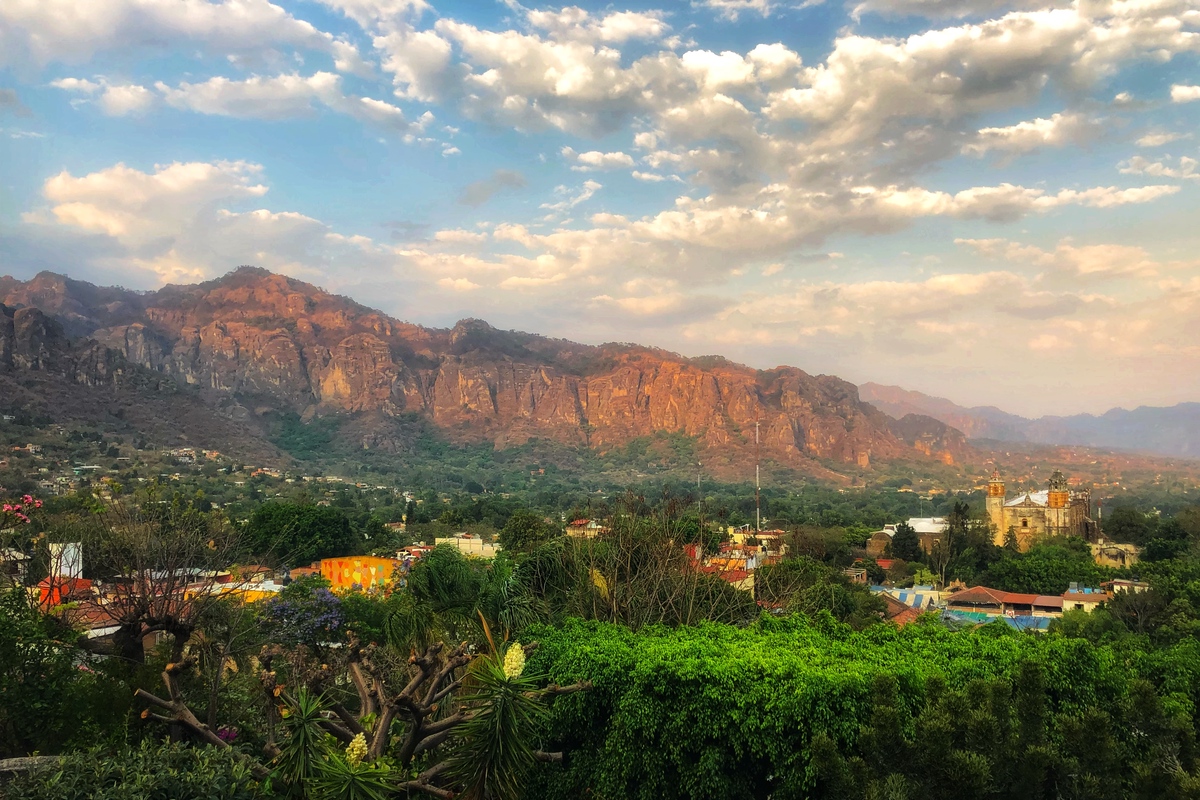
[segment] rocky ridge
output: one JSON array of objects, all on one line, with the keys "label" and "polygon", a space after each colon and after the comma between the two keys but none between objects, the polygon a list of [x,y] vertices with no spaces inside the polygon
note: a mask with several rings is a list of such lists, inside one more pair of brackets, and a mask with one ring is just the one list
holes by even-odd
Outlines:
[{"label": "rocky ridge", "polygon": [[[590,346],[528,334],[500,331],[479,320],[463,320],[451,329],[434,329],[400,321],[300,281],[246,266],[216,280],[146,293],[97,286],[45,272],[26,282],[0,277],[0,301],[7,306],[0,321],[0,369],[66,369],[77,383],[92,385],[118,381],[132,369],[202,388],[204,397],[231,398],[260,410],[291,410],[301,415],[362,414],[392,417],[415,412],[455,439],[492,441],[499,448],[537,438],[604,449],[664,430],[696,437],[708,450],[743,451],[753,447],[757,421],[764,456],[798,468],[828,463],[864,468],[879,460],[932,458],[952,464],[968,452],[961,433],[930,417],[917,415],[896,421],[860,399],[856,386],[833,376],[813,376],[791,366],[759,371],[718,358],[689,359],[657,349],[628,345]],[[363,447],[388,447],[386,432],[364,434]]]}]

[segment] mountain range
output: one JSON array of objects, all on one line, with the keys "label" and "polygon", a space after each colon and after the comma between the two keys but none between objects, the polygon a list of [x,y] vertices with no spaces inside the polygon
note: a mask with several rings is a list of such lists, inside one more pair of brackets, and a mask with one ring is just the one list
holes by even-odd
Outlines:
[{"label": "mountain range", "polygon": [[1142,406],[1132,410],[1116,408],[1100,415],[1045,416],[1031,419],[1008,413],[991,406],[963,408],[949,400],[894,386],[866,383],[859,387],[860,397],[891,416],[928,415],[976,439],[1121,449],[1175,457],[1200,458],[1200,403],[1192,402],[1166,407]]},{"label": "mountain range", "polygon": [[339,433],[352,447],[401,453],[408,447],[400,421],[418,419],[450,441],[489,442],[499,449],[537,439],[601,451],[665,431],[694,437],[707,461],[744,476],[753,472],[753,452],[802,473],[838,479],[881,462],[907,461],[953,464],[972,453],[962,432],[922,411],[890,416],[862,399],[855,385],[834,376],[809,374],[792,366],[759,371],[716,356],[689,358],[654,348],[625,344],[587,345],[525,333],[497,330],[481,320],[466,319],[449,329],[429,328],[399,320],[303,282],[252,267],[242,267],[218,279],[194,285],[170,285],[150,293],[98,286],[46,271],[27,281],[0,277],[0,379],[12,403],[38,404],[50,416],[119,418],[166,442],[207,440],[231,449],[270,454],[264,419],[294,413],[303,423],[332,416],[340,419]]}]

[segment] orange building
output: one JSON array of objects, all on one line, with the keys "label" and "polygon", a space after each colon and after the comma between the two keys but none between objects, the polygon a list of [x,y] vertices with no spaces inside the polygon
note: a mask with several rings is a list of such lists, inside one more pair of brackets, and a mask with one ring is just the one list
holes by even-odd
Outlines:
[{"label": "orange building", "polygon": [[390,586],[394,581],[396,573],[402,569],[402,562],[397,559],[367,556],[350,556],[324,559],[320,562],[320,574],[329,581],[334,591],[346,591],[354,589],[370,590]]}]

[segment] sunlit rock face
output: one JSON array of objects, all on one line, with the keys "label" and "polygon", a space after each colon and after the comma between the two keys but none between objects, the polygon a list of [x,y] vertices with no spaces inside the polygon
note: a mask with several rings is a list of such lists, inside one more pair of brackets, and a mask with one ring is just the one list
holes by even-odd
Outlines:
[{"label": "sunlit rock face", "polygon": [[718,358],[688,359],[664,351],[628,345],[587,346],[528,334],[500,331],[479,320],[463,320],[450,330],[425,328],[402,322],[302,282],[253,268],[242,268],[213,282],[143,293],[101,288],[45,272],[27,283],[9,280],[0,286],[0,300],[9,306],[0,319],[0,369],[66,369],[81,383],[109,382],[127,364],[221,394],[235,395],[307,416],[361,411],[389,415],[419,413],[455,438],[493,441],[500,447],[539,438],[606,449],[660,431],[693,435],[711,449],[748,454],[755,446],[755,425],[763,455],[782,462],[820,461],[867,467],[874,461],[916,456],[953,463],[967,448],[961,433],[928,417],[894,420],[860,399],[855,386],[834,376],[814,376],[788,366],[762,372]]}]

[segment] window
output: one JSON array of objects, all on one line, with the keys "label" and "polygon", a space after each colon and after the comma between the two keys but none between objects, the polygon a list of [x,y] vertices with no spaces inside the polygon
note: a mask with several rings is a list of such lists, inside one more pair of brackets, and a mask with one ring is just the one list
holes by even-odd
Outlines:
[{"label": "window", "polygon": [[1028,519],[1022,519],[1021,524],[1022,522],[1022,528],[1027,528],[1029,527],[1028,523]]}]

